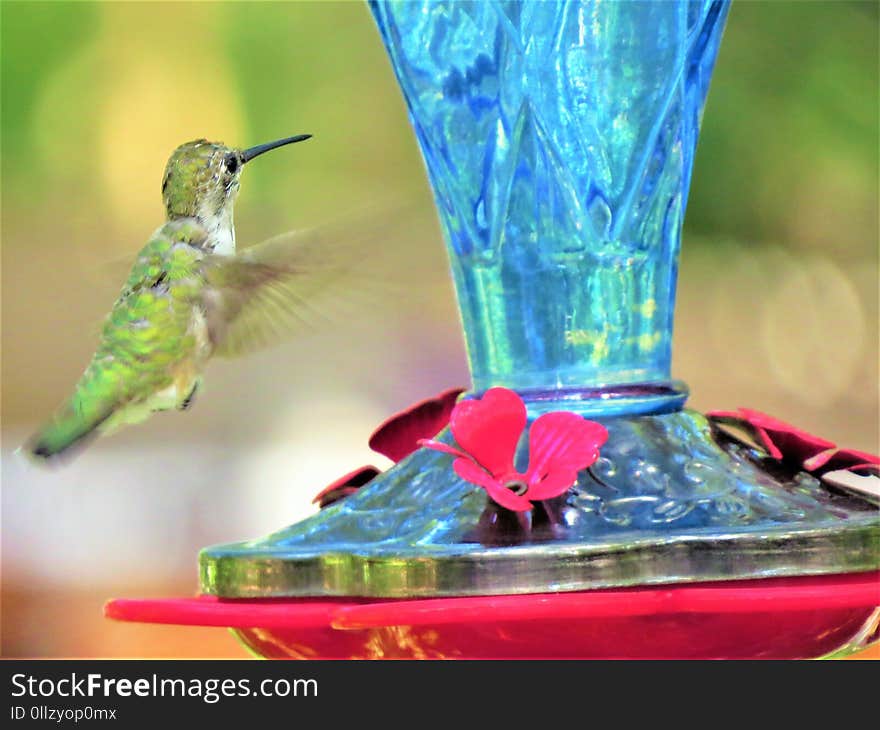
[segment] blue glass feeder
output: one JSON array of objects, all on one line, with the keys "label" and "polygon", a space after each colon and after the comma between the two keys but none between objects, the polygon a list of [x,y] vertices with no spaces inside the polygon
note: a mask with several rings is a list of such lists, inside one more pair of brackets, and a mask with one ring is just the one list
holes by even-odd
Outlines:
[{"label": "blue glass feeder", "polygon": [[701,414],[684,408],[688,388],[670,375],[672,326],[680,236],[701,116],[728,9],[723,1],[585,2],[373,2],[371,7],[403,92],[436,197],[459,303],[473,382],[471,397],[500,384],[521,394],[532,418],[549,411],[572,410],[606,425],[610,435],[598,461],[567,494],[553,501],[551,520],[537,517],[525,525],[498,512],[482,489],[456,477],[448,455],[425,449],[417,451],[352,496],[264,539],[207,548],[200,554],[202,591],[221,598],[314,597],[424,598],[567,592],[643,585],[864,572],[880,569],[880,517],[874,504],[767,458],[760,450],[717,429]]}]

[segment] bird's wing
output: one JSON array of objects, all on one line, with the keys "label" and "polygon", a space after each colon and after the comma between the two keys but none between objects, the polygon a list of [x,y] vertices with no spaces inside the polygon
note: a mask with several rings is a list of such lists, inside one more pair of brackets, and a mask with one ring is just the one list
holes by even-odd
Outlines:
[{"label": "bird's wing", "polygon": [[206,285],[202,299],[215,356],[235,356],[275,343],[286,335],[337,323],[391,297],[400,297],[387,270],[393,264],[394,236],[400,234],[388,233],[397,226],[385,217],[361,215],[314,229],[286,233],[249,248],[235,257],[207,256],[202,263]]}]

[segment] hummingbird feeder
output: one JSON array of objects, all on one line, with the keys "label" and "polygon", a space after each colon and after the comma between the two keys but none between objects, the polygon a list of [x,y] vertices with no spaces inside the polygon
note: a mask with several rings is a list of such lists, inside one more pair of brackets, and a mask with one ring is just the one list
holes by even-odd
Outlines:
[{"label": "hummingbird feeder", "polygon": [[305,658],[815,657],[840,654],[877,640],[880,617],[880,513],[877,508],[877,456],[845,450],[753,410],[704,414],[685,408],[688,389],[670,375],[672,323],[680,237],[702,111],[729,6],[725,0],[650,2],[376,2],[370,5],[399,82],[427,166],[446,241],[466,339],[473,389],[428,400],[380,427],[370,443],[397,463],[383,474],[369,467],[347,475],[319,495],[319,513],[262,539],[205,548],[200,555],[201,597],[184,599],[112,601],[105,612],[115,619],[230,627],[260,656]]}]

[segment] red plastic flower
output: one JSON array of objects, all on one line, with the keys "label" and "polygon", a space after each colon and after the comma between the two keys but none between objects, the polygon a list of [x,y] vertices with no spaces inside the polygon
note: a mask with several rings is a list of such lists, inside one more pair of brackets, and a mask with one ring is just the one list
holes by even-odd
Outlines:
[{"label": "red plastic flower", "polygon": [[549,499],[563,494],[576,482],[578,472],[595,462],[599,454],[599,447],[606,442],[608,434],[603,426],[570,412],[547,413],[536,419],[529,430],[529,466],[523,474],[513,466],[516,449],[527,423],[526,407],[521,398],[513,391],[503,388],[491,388],[480,399],[466,400],[455,405],[450,420],[452,433],[460,449],[433,440],[422,440],[421,445],[457,456],[452,467],[460,477],[485,489],[493,501],[510,510],[521,512],[530,510],[534,502]]},{"label": "red plastic flower", "polygon": [[822,473],[838,470],[858,470],[877,467],[880,463],[880,457],[860,451],[837,448],[835,443],[810,434],[761,412],[745,408],[740,408],[735,411],[713,411],[706,414],[711,421],[743,428],[775,459],[793,464],[809,472]]},{"label": "red plastic flower", "polygon": [[[443,392],[435,397],[421,401],[390,417],[375,430],[369,440],[370,448],[397,463],[419,448],[419,441],[436,435],[448,424],[452,410],[459,395],[465,391],[461,388],[454,388]],[[381,473],[374,465],[359,468],[341,477],[323,489],[312,501],[323,508],[357,491]]]}]

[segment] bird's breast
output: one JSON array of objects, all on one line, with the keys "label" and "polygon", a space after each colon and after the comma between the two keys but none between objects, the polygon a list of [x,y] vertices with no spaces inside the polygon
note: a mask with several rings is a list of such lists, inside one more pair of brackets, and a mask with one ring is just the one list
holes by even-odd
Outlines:
[{"label": "bird's breast", "polygon": [[195,340],[195,359],[201,364],[205,362],[211,355],[213,350],[213,345],[210,336],[207,320],[204,311],[198,306],[193,308],[190,326],[190,331]]}]

